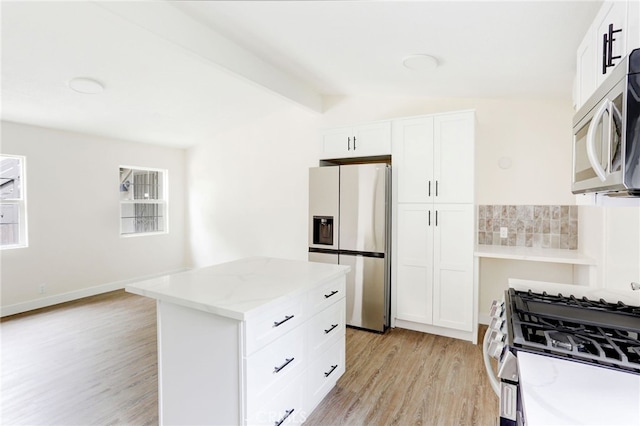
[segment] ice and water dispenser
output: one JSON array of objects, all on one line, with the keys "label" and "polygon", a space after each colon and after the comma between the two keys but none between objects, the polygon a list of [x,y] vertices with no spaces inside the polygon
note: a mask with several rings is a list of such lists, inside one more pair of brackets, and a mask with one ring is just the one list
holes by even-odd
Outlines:
[{"label": "ice and water dispenser", "polygon": [[313,216],[313,245],[326,245],[333,246],[333,232],[334,220],[333,216]]}]

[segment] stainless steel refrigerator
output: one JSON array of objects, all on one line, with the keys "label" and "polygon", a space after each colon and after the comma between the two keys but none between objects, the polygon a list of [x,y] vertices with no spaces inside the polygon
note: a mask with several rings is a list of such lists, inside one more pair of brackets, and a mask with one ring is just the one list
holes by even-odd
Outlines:
[{"label": "stainless steel refrigerator", "polygon": [[351,326],[381,332],[389,326],[390,308],[390,187],[390,166],[382,163],[333,166],[309,168],[309,261],[350,265],[351,270],[347,277],[346,304],[346,323]]}]

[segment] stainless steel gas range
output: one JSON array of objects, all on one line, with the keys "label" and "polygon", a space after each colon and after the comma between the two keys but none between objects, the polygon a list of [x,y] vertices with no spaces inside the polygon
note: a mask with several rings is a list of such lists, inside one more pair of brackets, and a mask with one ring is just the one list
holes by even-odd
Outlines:
[{"label": "stainless steel gas range", "polygon": [[[500,398],[500,425],[519,425],[528,423],[527,408],[533,410],[533,402],[527,407],[527,397],[537,405],[542,398],[541,390],[548,391],[555,381],[557,391],[560,382],[558,368],[570,370],[579,363],[583,375],[594,371],[600,375],[608,375],[616,384],[593,384],[594,387],[601,386],[616,388],[622,376],[630,385],[630,412],[621,417],[623,423],[640,424],[640,399],[633,402],[636,394],[640,398],[640,294],[636,305],[608,301],[602,298],[585,297],[548,291],[509,288],[505,293],[503,302],[494,301],[491,307],[492,320],[485,335],[484,346],[485,365],[494,389]],[[548,376],[546,386],[537,387],[534,395],[527,395],[523,385],[523,376]],[[559,394],[576,393],[572,385],[579,386],[580,380],[573,377],[565,382],[566,387]],[[490,362],[490,356],[498,360],[498,378],[494,374]],[[547,410],[570,410],[571,407],[555,407],[552,402],[546,406]],[[527,367],[530,359],[542,360],[547,363],[535,362],[536,367]],[[577,418],[568,415],[563,418],[578,422]],[[544,367],[554,369],[553,373],[544,371]],[[577,286],[568,286],[573,291]],[[538,371],[523,371],[533,368]]]}]

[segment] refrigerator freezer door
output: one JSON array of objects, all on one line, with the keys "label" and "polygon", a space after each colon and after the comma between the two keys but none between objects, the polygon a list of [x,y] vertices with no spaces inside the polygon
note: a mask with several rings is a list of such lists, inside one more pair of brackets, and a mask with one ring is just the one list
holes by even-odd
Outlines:
[{"label": "refrigerator freezer door", "polygon": [[[339,166],[331,166],[329,167],[317,167],[309,169],[309,231],[308,238],[309,246],[318,248],[329,249],[338,249],[338,232],[337,230],[339,222]],[[332,233],[330,237],[324,234],[328,231]],[[331,219],[331,225],[329,226],[329,219]],[[314,236],[314,229],[317,234]],[[319,225],[314,227],[314,223]]]},{"label": "refrigerator freezer door", "polygon": [[365,164],[340,166],[340,211],[339,246],[340,250],[386,253],[386,214],[387,166],[383,164]]},{"label": "refrigerator freezer door", "polygon": [[385,289],[385,259],[361,256],[339,254],[339,264],[352,266],[347,276],[346,291],[346,324],[352,326],[382,332],[387,324],[388,308],[388,296]]},{"label": "refrigerator freezer door", "polygon": [[335,264],[335,265],[339,264],[338,259],[338,254],[333,254],[313,252],[309,252],[308,255],[308,261],[313,262],[331,264]]}]

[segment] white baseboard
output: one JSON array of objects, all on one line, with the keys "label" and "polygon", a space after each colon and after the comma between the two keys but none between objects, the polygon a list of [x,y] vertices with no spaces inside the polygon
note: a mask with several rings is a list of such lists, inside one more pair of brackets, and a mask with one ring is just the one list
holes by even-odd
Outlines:
[{"label": "white baseboard", "polygon": [[101,285],[87,288],[28,301],[6,306],[0,306],[0,317],[4,317],[50,306],[83,298],[122,289],[127,285],[132,283],[165,275],[184,271],[189,268],[182,268],[175,270],[166,272],[142,277],[108,283]]},{"label": "white baseboard", "polygon": [[477,344],[477,330],[470,332],[439,327],[395,318],[395,327],[432,334],[464,340]]}]

